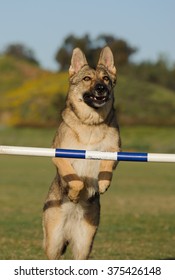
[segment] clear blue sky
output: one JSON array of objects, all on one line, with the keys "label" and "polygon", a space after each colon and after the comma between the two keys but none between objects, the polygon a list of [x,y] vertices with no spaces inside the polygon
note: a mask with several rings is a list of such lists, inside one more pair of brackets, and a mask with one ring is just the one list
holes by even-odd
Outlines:
[{"label": "clear blue sky", "polygon": [[90,0],[86,1],[80,0],[13,0],[0,0],[0,52],[10,43],[23,43],[34,50],[36,57],[44,68],[56,69],[57,65],[54,60],[54,55],[66,36],[72,33],[79,36],[89,33],[92,39],[102,33],[112,34],[117,37],[125,39],[130,45],[138,47],[139,51],[133,58],[135,61],[146,60],[154,60],[162,53],[167,55],[171,61],[175,61],[175,0]]}]

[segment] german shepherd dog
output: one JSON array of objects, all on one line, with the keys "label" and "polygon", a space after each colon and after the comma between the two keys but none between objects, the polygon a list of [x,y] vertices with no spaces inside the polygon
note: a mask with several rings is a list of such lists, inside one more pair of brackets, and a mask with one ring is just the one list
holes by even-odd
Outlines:
[{"label": "german shepherd dog", "polygon": [[[44,205],[43,214],[44,246],[46,254],[49,259],[60,259],[66,250],[68,244],[70,244],[74,259],[88,259],[99,223],[100,215],[100,194],[103,194],[109,187],[111,183],[113,169],[117,166],[117,162],[108,160],[94,160],[53,158],[53,162],[56,166],[57,172],[51,186],[46,200]],[[65,108],[62,113],[62,121],[56,133],[53,143],[53,148],[81,149],[112,152],[116,151],[120,151],[120,138],[118,125],[116,119],[116,114],[113,106],[114,102],[114,95],[113,91],[116,81],[116,70],[113,55],[109,47],[104,47],[101,52],[96,69],[92,69],[88,64],[84,53],[78,48],[74,49],[69,70],[69,89]]]}]

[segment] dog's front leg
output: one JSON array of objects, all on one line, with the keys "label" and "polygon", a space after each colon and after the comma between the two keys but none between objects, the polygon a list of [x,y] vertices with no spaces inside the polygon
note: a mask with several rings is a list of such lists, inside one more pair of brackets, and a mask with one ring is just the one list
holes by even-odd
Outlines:
[{"label": "dog's front leg", "polygon": [[62,158],[52,158],[53,162],[56,166],[58,169],[59,174],[67,184],[69,188],[68,192],[68,196],[70,200],[76,203],[77,201],[78,203],[79,195],[80,191],[82,190],[84,186],[83,182],[80,178],[76,173],[70,162],[66,159]]},{"label": "dog's front leg", "polygon": [[114,161],[102,160],[100,164],[100,169],[98,179],[99,189],[99,193],[103,194],[109,187],[111,183],[112,178],[112,174],[113,170],[116,166],[116,162]]}]

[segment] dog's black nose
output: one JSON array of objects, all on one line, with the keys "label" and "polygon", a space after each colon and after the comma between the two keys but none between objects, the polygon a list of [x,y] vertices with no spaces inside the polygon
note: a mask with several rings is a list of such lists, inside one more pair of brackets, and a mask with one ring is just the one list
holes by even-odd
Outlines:
[{"label": "dog's black nose", "polygon": [[106,89],[105,85],[104,85],[100,83],[98,83],[97,85],[96,83],[95,90],[98,94],[103,94],[106,90]]}]

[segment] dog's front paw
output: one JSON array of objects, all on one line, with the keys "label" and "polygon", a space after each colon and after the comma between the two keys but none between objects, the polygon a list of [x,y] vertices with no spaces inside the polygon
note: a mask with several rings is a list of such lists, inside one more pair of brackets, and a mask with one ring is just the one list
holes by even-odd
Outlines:
[{"label": "dog's front paw", "polygon": [[72,202],[77,203],[79,200],[79,195],[81,190],[83,189],[84,185],[82,181],[75,181],[73,182],[69,182],[69,187],[68,196],[69,198]]},{"label": "dog's front paw", "polygon": [[79,199],[79,193],[81,192],[77,191],[76,191],[72,189],[70,191],[69,189],[68,196],[71,202],[72,201],[74,203],[78,203]]},{"label": "dog's front paw", "polygon": [[108,180],[101,180],[103,181],[99,181],[99,193],[102,194],[106,192],[109,187],[111,182]]}]

